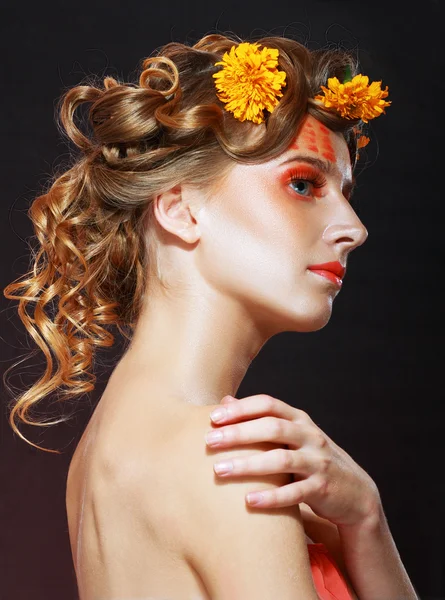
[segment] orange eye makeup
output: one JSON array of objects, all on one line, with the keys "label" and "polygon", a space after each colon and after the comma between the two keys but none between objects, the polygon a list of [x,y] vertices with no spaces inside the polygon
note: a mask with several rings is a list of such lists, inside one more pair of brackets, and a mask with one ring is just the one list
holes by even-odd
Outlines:
[{"label": "orange eye makeup", "polygon": [[[335,135],[330,129],[308,114],[302,124],[297,134],[286,150],[284,159],[279,165],[298,163],[293,165],[294,175],[288,175],[289,170],[284,177],[289,179],[283,182],[287,189],[295,190],[290,193],[299,197],[322,196],[326,193],[321,190],[328,180],[322,181],[322,177],[332,178],[333,182],[342,181],[342,192],[349,202],[355,185],[355,177],[348,167],[349,158],[340,146],[337,153]],[[305,180],[311,188],[311,194],[304,186],[303,180],[296,188],[296,179]],[[294,182],[289,187],[292,178]]]},{"label": "orange eye makeup", "polygon": [[282,182],[291,192],[291,193],[304,198],[309,198],[313,196],[320,197],[323,195],[321,189],[326,185],[326,177],[318,170],[308,165],[303,165],[290,168],[282,175]]}]

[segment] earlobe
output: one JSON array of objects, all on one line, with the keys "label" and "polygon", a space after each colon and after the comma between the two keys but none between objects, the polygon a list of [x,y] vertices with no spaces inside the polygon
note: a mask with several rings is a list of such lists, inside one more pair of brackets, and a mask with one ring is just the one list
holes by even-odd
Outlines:
[{"label": "earlobe", "polygon": [[154,200],[154,214],[159,224],[163,229],[189,243],[193,243],[199,240],[200,234],[199,226],[190,209],[189,203],[185,201],[184,193],[184,189],[180,184],[169,190],[158,195]]},{"label": "earlobe", "polygon": [[195,221],[194,224],[190,223],[186,225],[181,229],[176,231],[176,234],[180,236],[182,239],[188,243],[194,243],[200,239],[200,230],[198,225]]}]

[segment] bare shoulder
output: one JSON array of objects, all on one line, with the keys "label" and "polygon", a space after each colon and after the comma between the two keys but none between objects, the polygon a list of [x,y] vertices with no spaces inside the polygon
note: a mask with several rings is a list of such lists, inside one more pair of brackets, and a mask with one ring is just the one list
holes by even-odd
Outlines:
[{"label": "bare shoulder", "polygon": [[[284,447],[284,445],[271,442],[265,442],[250,444],[242,444],[225,449],[211,448],[205,443],[205,434],[212,429],[218,429],[211,421],[210,414],[218,405],[199,406],[194,412],[187,429],[184,433],[187,439],[187,447],[194,453],[195,465],[199,468],[200,482],[210,492],[216,487],[221,489],[222,495],[224,495],[223,490],[228,487],[229,482],[233,486],[249,483],[255,487],[259,481],[259,490],[263,487],[257,476],[224,479],[217,477],[213,468],[215,462],[236,457],[245,457],[264,452],[277,448]],[[281,485],[285,482],[292,482],[291,474],[275,474],[269,476],[269,484]]]},{"label": "bare shoulder", "polygon": [[246,504],[245,497],[249,491],[276,488],[292,481],[291,475],[284,473],[239,477],[223,480],[215,475],[213,465],[216,461],[261,453],[283,446],[270,442],[242,445],[228,449],[211,449],[206,446],[205,433],[213,427],[209,415],[216,405],[200,407],[194,413],[183,433],[183,439],[180,446],[189,460],[187,465],[182,457],[184,477],[181,482],[189,532],[188,558],[203,579],[212,597],[220,599],[249,597],[270,598],[272,594],[295,600],[316,598],[305,537],[303,522],[298,505],[277,509],[253,509]]},{"label": "bare shoulder", "polygon": [[[195,413],[186,432],[187,441],[186,446],[193,449],[195,456],[195,465],[198,470],[193,473],[189,472],[190,483],[187,487],[187,497],[190,503],[189,511],[196,514],[203,524],[205,518],[209,519],[208,526],[214,531],[218,531],[214,519],[217,514],[227,514],[227,510],[236,503],[240,515],[232,515],[235,524],[239,518],[238,527],[246,527],[246,537],[248,533],[248,527],[245,523],[246,514],[255,515],[254,519],[264,519],[274,515],[281,520],[284,528],[300,542],[300,552],[305,556],[306,549],[305,532],[315,542],[324,543],[337,564],[347,583],[352,597],[358,600],[348,576],[344,562],[337,525],[316,515],[308,504],[304,503],[284,509],[271,509],[267,511],[250,508],[245,502],[245,495],[250,491],[282,486],[292,482],[292,475],[284,473],[265,476],[224,479],[218,478],[214,473],[213,466],[215,462],[234,457],[249,456],[284,446],[280,444],[268,443],[257,443],[249,446],[245,445],[222,450],[210,449],[205,442],[205,432],[216,427],[211,423],[210,414],[217,405],[200,407]],[[206,541],[196,538],[194,548],[204,548]],[[286,533],[281,531],[280,548],[285,544]],[[201,527],[196,531],[202,536],[207,534],[206,527]],[[265,534],[267,530],[263,523],[258,523],[257,527],[262,527]],[[202,501],[209,510],[202,510]],[[301,564],[306,564],[303,556]],[[233,535],[226,539],[233,540]]]}]

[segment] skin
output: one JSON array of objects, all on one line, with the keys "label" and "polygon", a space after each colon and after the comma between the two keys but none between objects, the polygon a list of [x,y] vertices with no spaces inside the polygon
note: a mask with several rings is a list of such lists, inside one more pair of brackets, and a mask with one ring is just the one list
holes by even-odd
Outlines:
[{"label": "skin", "polygon": [[304,121],[301,131],[301,135],[291,144],[291,148],[294,148],[298,150],[303,150],[307,149],[334,163],[336,162],[336,157],[334,148],[331,142],[330,134],[330,130],[317,120],[311,118]]},{"label": "skin", "polygon": [[380,508],[380,498],[377,486],[371,477],[341,448],[315,424],[307,413],[271,396],[261,394],[237,400],[225,398],[220,408],[213,411],[210,416],[218,413],[220,427],[218,431],[222,433],[222,439],[212,442],[212,436],[206,436],[207,445],[213,448],[225,448],[264,441],[285,445],[284,455],[281,449],[245,458],[236,458],[214,464],[215,472],[219,477],[237,477],[252,474],[280,472],[294,473],[294,482],[272,490],[263,490],[255,503],[250,502],[253,494],[249,493],[247,500],[251,506],[271,507],[290,506],[304,502],[320,517],[338,526],[356,526],[374,518]]},{"label": "skin", "polygon": [[[145,372],[154,372],[160,385],[163,381],[171,392],[169,401],[202,405],[219,404],[224,396],[235,394],[251,362],[269,338],[282,331],[317,331],[329,323],[334,299],[341,290],[335,284],[309,271],[309,265],[338,260],[344,267],[350,252],[365,242],[368,233],[348,201],[352,176],[347,144],[341,134],[330,131],[308,114],[304,123],[287,151],[277,158],[261,164],[248,165],[235,163],[225,180],[216,184],[208,203],[204,193],[186,185],[175,187],[155,198],[156,233],[161,249],[161,269],[171,286],[168,293],[154,285],[148,295],[130,346],[121,361],[128,362]],[[307,169],[308,165],[296,160],[283,164],[285,159],[302,154],[327,161],[334,168],[322,190],[313,190],[311,183],[289,184],[289,171],[297,167]]]},{"label": "skin", "polygon": [[[80,530],[87,536],[83,548],[97,544],[95,527],[81,527],[84,506],[85,519],[99,518],[101,529],[130,544],[125,550],[129,565],[137,565],[137,555],[156,557],[166,548],[154,545],[154,539],[176,539],[178,529],[171,533],[164,519],[182,508],[180,497],[170,491],[174,472],[179,490],[194,478],[186,469],[184,482],[179,481],[182,466],[197,465],[197,450],[187,432],[203,431],[201,415],[234,396],[253,358],[270,337],[282,331],[315,331],[327,325],[339,286],[307,270],[309,265],[337,260],[345,267],[348,254],[366,241],[367,231],[348,202],[353,183],[348,149],[341,135],[328,130],[309,115],[284,155],[265,163],[253,165],[235,164],[224,180],[215,182],[209,203],[204,192],[182,184],[155,198],[155,228],[146,237],[156,235],[160,248],[160,267],[170,288],[166,291],[151,281],[131,344],[115,369],[102,417],[96,410],[73,457],[66,491],[72,551],[78,569],[83,555],[77,551]],[[412,590],[389,532],[376,528],[369,518],[378,502],[377,490],[367,474],[302,412],[270,396],[260,395],[234,401],[223,446],[275,441],[288,446],[254,455],[247,447],[236,452],[247,460],[236,460],[234,474],[292,472],[301,480],[266,495],[268,507],[299,503],[305,517],[305,530],[314,540],[324,541],[344,573],[353,572],[353,584],[362,599],[375,583],[373,574],[381,564],[382,548],[391,559],[379,578],[386,597],[401,597],[400,591]],[[141,472],[141,456],[157,456],[156,448],[170,449],[170,438],[180,445],[181,453],[173,446],[164,463],[170,465],[160,473],[153,459],[147,467],[156,487],[140,502],[148,479],[137,491],[133,518],[128,521],[128,483]],[[109,476],[96,478],[92,493],[84,495],[87,466],[88,440],[94,439],[97,457],[105,447],[106,473],[116,477],[110,453],[114,450],[119,458],[118,497],[109,497]],[[314,166],[302,162],[301,156],[323,160],[331,168],[321,189],[303,181],[291,182],[289,171],[314,172]],[[110,575],[118,586],[156,586],[156,582],[137,571]],[[146,516],[144,507],[141,522],[139,512],[146,503],[150,508],[150,524],[157,532],[147,540],[137,535]],[[108,561],[96,566],[91,586],[108,585]],[[184,569],[177,580],[181,590],[197,588]],[[189,539],[201,548],[203,532],[193,531],[177,544],[186,546]],[[159,563],[171,580],[170,556]],[[402,584],[393,582],[398,568]],[[136,527],[135,536],[127,535],[130,527]],[[346,577],[353,599],[358,599]],[[93,500],[100,496],[105,507]],[[82,578],[92,575],[84,568]],[[125,510],[116,510],[124,500]],[[347,551],[345,565],[341,550]],[[281,422],[280,429],[271,424]]]}]

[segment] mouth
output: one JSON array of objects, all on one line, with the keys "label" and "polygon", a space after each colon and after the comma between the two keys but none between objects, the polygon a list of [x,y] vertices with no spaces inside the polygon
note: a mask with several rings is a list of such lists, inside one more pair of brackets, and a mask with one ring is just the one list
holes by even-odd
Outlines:
[{"label": "mouth", "polygon": [[334,275],[339,279],[342,280],[346,272],[345,266],[344,268],[339,261],[334,261],[333,262],[329,262],[321,264],[312,265],[308,267],[309,270],[314,271],[321,271],[328,272]]},{"label": "mouth", "polygon": [[339,286],[343,285],[342,284],[342,279],[339,277],[334,273],[330,271],[325,270],[309,269],[312,272],[317,275],[321,276],[335,284]]},{"label": "mouth", "polygon": [[337,286],[341,287],[342,283],[342,279],[346,273],[346,269],[337,261],[330,262],[321,264],[311,265],[308,269],[317,275],[323,277],[333,283]]}]

